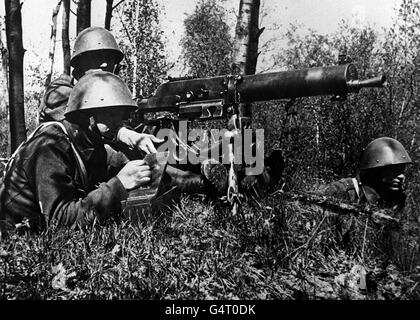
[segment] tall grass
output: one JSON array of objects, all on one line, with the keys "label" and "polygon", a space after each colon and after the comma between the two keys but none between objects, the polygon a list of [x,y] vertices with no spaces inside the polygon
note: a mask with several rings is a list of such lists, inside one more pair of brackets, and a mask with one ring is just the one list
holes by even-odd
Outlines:
[{"label": "tall grass", "polygon": [[[390,256],[378,249],[378,228],[363,217],[356,218],[353,241],[345,245],[337,236],[327,211],[314,205],[304,205],[295,201],[289,202],[280,194],[275,194],[258,201],[252,200],[244,201],[239,214],[235,217],[224,204],[196,198],[183,197],[180,203],[169,212],[135,223],[125,221],[104,226],[93,226],[86,230],[50,230],[40,235],[14,234],[2,239],[0,247],[0,297],[7,299],[260,299],[385,299],[418,298],[419,292],[416,286],[420,270],[415,268],[406,273],[399,268],[398,261],[392,262]],[[357,285],[357,275],[353,270],[356,266],[363,266],[367,271],[368,288],[362,290]]]}]

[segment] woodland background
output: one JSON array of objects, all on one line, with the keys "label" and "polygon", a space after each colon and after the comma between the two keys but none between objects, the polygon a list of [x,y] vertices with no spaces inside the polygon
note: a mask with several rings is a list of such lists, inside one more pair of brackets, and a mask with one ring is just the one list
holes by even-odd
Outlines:
[{"label": "woodland background", "polygon": [[[326,210],[314,205],[284,199],[280,193],[274,192],[262,199],[248,199],[243,203],[241,216],[232,217],[224,204],[185,196],[171,214],[152,217],[135,225],[127,223],[92,229],[87,233],[54,230],[36,237],[15,236],[0,243],[0,297],[8,299],[23,298],[59,298],[223,299],[419,299],[419,229],[420,187],[418,165],[412,165],[407,173],[408,204],[400,221],[400,233],[388,245],[381,244],[381,230],[362,214],[356,216],[357,226],[352,243],[344,248],[333,240],[331,227],[325,219]],[[275,25],[263,26],[264,11],[259,1],[238,1],[238,8],[249,4],[253,27],[244,32],[244,18],[238,9],[238,21],[233,37],[228,23],[224,0],[200,0],[184,23],[185,33],[181,42],[185,75],[203,77],[238,72],[254,73],[259,55],[263,52],[270,57],[267,71],[274,69],[289,70],[336,64],[339,52],[348,55],[356,66],[361,80],[384,72],[387,77],[387,88],[367,90],[351,95],[343,102],[331,101],[330,97],[302,98],[289,105],[284,101],[256,103],[251,106],[253,127],[265,129],[265,151],[282,148],[286,161],[284,177],[278,188],[286,192],[313,191],[320,184],[356,174],[361,150],[373,139],[382,136],[394,137],[403,143],[415,163],[420,157],[419,126],[420,3],[414,0],[401,0],[396,10],[393,25],[381,36],[369,25],[356,28],[343,19],[339,31],[321,35],[312,29],[303,36],[297,31],[305,26],[292,25],[277,32],[289,46],[278,51],[274,46],[274,39],[259,44],[259,36],[267,28],[279,28]],[[40,63],[23,70],[21,63],[24,53],[19,34],[19,1],[6,1],[6,19],[1,21],[2,32],[9,17],[18,36],[10,39],[14,44],[8,48],[4,31],[1,38],[0,121],[0,157],[7,159],[11,152],[38,123],[37,116],[44,89],[57,74],[52,73],[56,32],[63,32],[63,72],[69,73],[70,43],[67,18],[76,19],[78,31],[90,25],[90,1],[74,1],[78,12],[70,12],[70,0],[58,1],[51,21],[60,13],[64,18],[62,27],[52,24],[50,56],[47,63],[40,56]],[[123,63],[126,67],[121,74],[135,97],[148,96],[166,77],[171,66],[167,61],[159,16],[160,5],[153,0],[108,1],[104,25],[114,33],[125,55]],[[244,62],[238,59],[240,36],[248,38],[251,49]]]}]

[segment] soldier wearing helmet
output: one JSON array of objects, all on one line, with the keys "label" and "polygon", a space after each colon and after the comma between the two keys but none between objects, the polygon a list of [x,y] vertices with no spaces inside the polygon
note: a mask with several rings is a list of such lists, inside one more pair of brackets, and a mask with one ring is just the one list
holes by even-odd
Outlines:
[{"label": "soldier wearing helmet", "polygon": [[407,166],[413,162],[404,147],[400,142],[392,138],[383,137],[370,142],[363,151],[361,159],[360,176],[360,181],[362,185],[370,186],[378,195],[378,202],[385,207],[392,207],[397,206],[400,208],[404,207],[406,197],[403,190],[405,178],[404,172]]},{"label": "soldier wearing helmet", "polygon": [[[40,109],[39,120],[40,123],[50,121],[60,121],[64,119],[64,114],[69,97],[73,87],[74,80],[78,81],[88,72],[94,70],[99,70],[106,71],[118,74],[120,67],[120,63],[124,56],[117,43],[113,35],[107,29],[100,27],[89,27],[80,32],[75,42],[70,62],[73,69],[73,79],[69,75],[63,74],[57,79],[51,82],[45,92]],[[133,149],[138,149],[146,153],[152,153],[157,152],[154,143],[163,142],[153,135],[136,132],[122,125],[112,138],[113,142],[119,141]]]},{"label": "soldier wearing helmet", "polygon": [[[365,204],[374,205],[380,208],[393,209],[395,213],[404,208],[405,204],[406,196],[404,192],[404,184],[405,178],[404,173],[407,166],[412,163],[409,155],[401,143],[393,138],[385,137],[381,137],[370,142],[363,150],[361,156],[360,170],[357,176],[342,179],[321,187],[317,193],[339,199],[342,199],[352,204]],[[330,218],[338,237],[344,244],[352,239],[351,234],[355,230],[354,226],[355,218],[351,215],[334,215]],[[389,237],[393,237],[391,233],[386,233]]]},{"label": "soldier wearing helmet", "polygon": [[42,230],[51,225],[74,226],[86,224],[96,218],[102,221],[121,212],[120,202],[127,197],[127,190],[146,184],[150,179],[150,168],[141,160],[127,162],[114,178],[108,175],[107,153],[104,147],[102,136],[116,129],[127,112],[137,107],[130,97],[130,92],[121,79],[108,72],[94,72],[82,78],[71,92],[67,109],[65,113],[66,117],[63,121],[48,122],[40,125],[16,151],[8,162],[0,195],[0,218],[2,225],[13,226],[26,223],[33,230]]},{"label": "soldier wearing helmet", "polygon": [[[17,226],[29,226],[31,230],[40,231],[52,225],[72,227],[85,225],[96,219],[101,222],[117,216],[122,212],[122,202],[127,199],[129,191],[149,184],[155,169],[161,173],[165,163],[152,169],[145,160],[127,160],[118,168],[110,169],[104,143],[104,137],[113,136],[120,126],[122,121],[136,106],[127,87],[119,77],[109,72],[98,71],[87,74],[77,83],[71,92],[64,120],[44,123],[34,130],[24,143],[19,146],[7,164],[0,192],[0,225],[1,229]],[[186,186],[199,192],[205,188],[202,177],[198,176],[191,177],[186,174],[181,175],[175,170],[168,170],[168,175],[174,185],[181,182],[181,186]],[[188,178],[189,182],[182,181]]]},{"label": "soldier wearing helmet", "polygon": [[91,27],[83,30],[78,36],[75,42],[73,52],[70,63],[73,68],[73,75],[76,79],[80,79],[87,70],[96,69],[112,72],[117,74],[119,69],[119,64],[122,60],[124,56],[112,34],[106,29],[99,27]]},{"label": "soldier wearing helmet", "polygon": [[358,177],[341,179],[323,188],[322,192],[323,194],[345,199],[355,203],[361,203],[366,202],[388,208],[403,208],[405,204],[404,183],[405,178],[404,173],[407,166],[412,163],[411,159],[407,152],[401,143],[393,138],[385,137],[381,137],[370,142],[362,152],[360,170]]},{"label": "soldier wearing helmet", "polygon": [[51,121],[59,121],[64,119],[64,113],[74,80],[78,80],[89,70],[100,70],[112,72],[118,75],[119,64],[123,58],[123,54],[120,49],[113,35],[106,29],[99,27],[91,27],[83,30],[76,38],[70,63],[73,68],[73,79],[68,75],[64,74],[52,82],[46,90],[42,104],[39,118],[40,122]]},{"label": "soldier wearing helmet", "polygon": [[352,178],[347,178],[334,182],[323,188],[321,192],[326,195],[330,195],[334,197],[348,200],[355,203],[361,203],[366,202],[388,208],[403,208],[405,203],[404,184],[405,177],[404,174],[407,165],[412,163],[411,159],[404,147],[400,142],[392,138],[386,137],[381,137],[370,142],[363,151],[361,157],[360,171],[358,177]]}]

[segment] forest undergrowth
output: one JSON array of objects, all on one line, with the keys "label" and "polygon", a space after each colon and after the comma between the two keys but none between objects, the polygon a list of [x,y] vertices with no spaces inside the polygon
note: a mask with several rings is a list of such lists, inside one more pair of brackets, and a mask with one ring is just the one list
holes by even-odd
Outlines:
[{"label": "forest undergrowth", "polygon": [[[315,203],[307,203],[288,197],[278,190],[260,199],[243,199],[239,213],[235,217],[227,205],[217,200],[185,196],[168,212],[148,216],[135,222],[126,220],[104,226],[93,225],[87,230],[51,230],[39,235],[31,235],[24,231],[2,236],[0,244],[0,298],[5,299],[302,299],[415,299],[420,298],[419,231],[417,220],[408,214],[392,227],[376,223],[367,214],[349,214],[344,218],[347,224],[351,219],[351,227],[346,238],[337,232],[337,221],[333,212]],[[418,212],[417,208],[411,208],[409,203],[407,212]]]}]

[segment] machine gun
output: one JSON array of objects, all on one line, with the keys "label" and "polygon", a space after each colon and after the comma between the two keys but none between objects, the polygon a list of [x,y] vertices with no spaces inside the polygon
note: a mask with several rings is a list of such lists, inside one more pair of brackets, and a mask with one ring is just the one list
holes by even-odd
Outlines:
[{"label": "machine gun", "polygon": [[[346,63],[341,65],[250,75],[225,75],[206,78],[169,78],[169,81],[160,85],[152,96],[138,101],[138,112],[143,118],[146,114],[166,111],[171,113],[170,121],[187,120],[208,120],[226,118],[230,118],[231,125],[229,129],[241,132],[248,119],[239,117],[239,104],[263,101],[325,95],[329,95],[336,100],[344,100],[349,93],[358,92],[361,88],[382,87],[386,80],[384,75],[365,80],[359,80],[357,70],[354,64]],[[230,169],[229,174],[229,186],[227,196],[228,201],[234,206],[234,212],[236,210],[238,195],[238,188],[236,180],[236,174],[233,164],[233,149],[231,145],[229,152]],[[229,144],[233,144],[232,137]],[[162,119],[158,120],[162,124]]]},{"label": "machine gun", "polygon": [[176,114],[178,119],[197,120],[204,120],[220,118],[224,118],[236,113],[238,104],[272,100],[325,95],[330,95],[335,98],[345,99],[348,93],[357,92],[362,88],[369,87],[382,87],[385,81],[384,75],[365,80],[359,80],[356,67],[352,64],[344,64],[335,66],[321,67],[289,71],[285,71],[242,76],[238,75],[229,75],[206,78],[169,78],[169,81],[160,85],[152,96],[146,99],[141,99],[138,103],[140,113],[152,113],[162,111],[168,111]]}]

